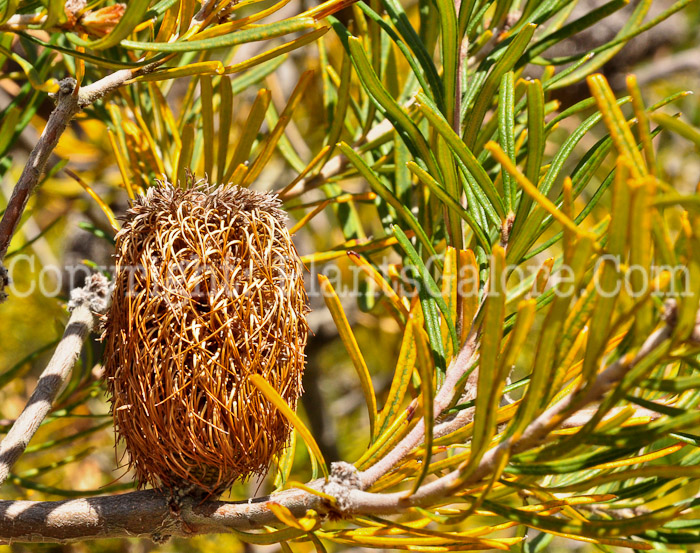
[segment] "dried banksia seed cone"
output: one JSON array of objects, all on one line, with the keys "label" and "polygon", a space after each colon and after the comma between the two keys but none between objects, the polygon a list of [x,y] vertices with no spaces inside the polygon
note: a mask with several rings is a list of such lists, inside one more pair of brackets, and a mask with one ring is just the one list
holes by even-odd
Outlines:
[{"label": "dried banksia seed cone", "polygon": [[166,183],[135,200],[116,239],[116,269],[112,304],[105,321],[105,371],[117,436],[123,441],[140,486],[149,483],[156,487],[179,488],[193,485],[212,495],[222,493],[238,479],[266,472],[271,458],[284,447],[290,432],[289,423],[249,380],[249,375],[260,374],[294,409],[300,392],[308,327],[306,322],[307,296],[303,286],[302,264],[285,226],[286,216],[275,196],[233,186],[210,187],[205,183],[183,190]]}]

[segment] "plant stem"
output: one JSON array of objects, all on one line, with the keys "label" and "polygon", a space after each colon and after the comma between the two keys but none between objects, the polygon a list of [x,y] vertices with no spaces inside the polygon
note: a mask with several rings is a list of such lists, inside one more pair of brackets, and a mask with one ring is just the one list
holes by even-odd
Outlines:
[{"label": "plant stem", "polygon": [[95,325],[95,313],[100,313],[106,310],[109,298],[109,285],[105,277],[99,273],[91,276],[85,288],[74,290],[71,295],[71,302],[69,308],[72,312],[62,338],[36,386],[24,409],[0,444],[0,485],[6,480],[12,467],[22,454],[44,419],[51,410],[53,402],[69,378],[73,367],[82,349],[83,343]]},{"label": "plant stem", "polygon": [[[70,121],[78,112],[135,77],[151,72],[165,60],[136,69],[127,69],[119,70],[85,87],[78,88],[74,79],[70,78],[63,79],[59,84],[60,88],[57,97],[57,102],[37,143],[31,152],[29,158],[13,191],[0,223],[0,266],[5,257],[11,241],[26,207],[29,197],[37,185],[49,158]],[[0,279],[0,302],[3,302],[3,281]]]}]

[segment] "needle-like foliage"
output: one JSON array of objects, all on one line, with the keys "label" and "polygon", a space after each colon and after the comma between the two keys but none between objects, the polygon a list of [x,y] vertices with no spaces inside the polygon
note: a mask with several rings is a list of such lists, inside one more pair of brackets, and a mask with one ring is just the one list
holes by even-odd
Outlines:
[{"label": "needle-like foliage", "polygon": [[[102,454],[113,444],[100,378],[103,365],[119,433],[140,482],[180,490],[186,482],[216,495],[247,475],[272,471],[255,502],[221,503],[149,491],[64,503],[9,504],[0,517],[0,538],[47,541],[96,537],[230,532],[243,541],[301,552],[366,548],[424,551],[509,550],[527,553],[555,549],[554,538],[585,542],[593,550],[691,551],[700,541],[700,435],[700,326],[700,205],[695,174],[700,137],[692,96],[671,86],[650,87],[630,75],[607,80],[599,71],[632,40],[684,10],[696,14],[692,0],[587,3],[564,0],[332,0],[308,9],[295,2],[161,0],[81,5],[52,2],[0,1],[0,62],[15,94],[0,118],[0,175],[19,173],[20,162],[9,156],[24,129],[38,121],[47,92],[59,90],[57,112],[71,107],[72,125],[53,115],[38,149],[57,133],[62,140],[47,147],[43,178],[29,170],[18,180],[32,212],[15,196],[0,223],[0,245],[16,236],[3,262],[11,278],[27,283],[11,259],[37,250],[56,222],[42,217],[70,185],[91,194],[88,229],[120,262],[116,270],[97,266],[114,279],[117,291],[107,322],[107,352],[88,347],[27,453],[56,454],[22,469],[6,467],[15,498],[30,490],[63,497],[95,495],[114,475],[101,469],[88,490],[59,487],[51,477],[89,464],[86,439]],[[299,261],[276,254],[294,250],[280,217],[289,212],[312,306],[303,410],[295,411],[306,331]],[[56,343],[42,323],[43,340],[26,348],[0,377],[4,398],[16,398],[8,384],[31,378],[30,365]],[[578,39],[614,19],[621,22],[611,35],[577,50]],[[178,188],[190,172],[221,184],[220,188]],[[234,484],[232,495],[243,500],[250,491]],[[99,420],[79,428],[72,416]],[[278,193],[278,202],[252,189]],[[83,87],[60,81],[68,73]],[[331,455],[352,462],[325,463]],[[158,188],[157,179],[179,186]]]}]

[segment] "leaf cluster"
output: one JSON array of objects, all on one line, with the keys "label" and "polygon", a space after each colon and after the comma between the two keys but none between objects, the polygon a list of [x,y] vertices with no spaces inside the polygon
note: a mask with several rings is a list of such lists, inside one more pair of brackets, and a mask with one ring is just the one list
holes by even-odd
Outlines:
[{"label": "leaf cluster", "polygon": [[[617,547],[661,551],[691,548],[700,541],[698,506],[698,336],[696,326],[700,289],[699,195],[675,190],[657,156],[658,139],[674,134],[700,150],[700,131],[668,109],[687,95],[679,92],[648,105],[633,75],[617,97],[599,70],[632,39],[693,2],[681,0],[650,20],[651,1],[610,1],[574,20],[572,0],[448,0],[328,2],[273,23],[263,22],[284,8],[285,0],[270,6],[257,1],[133,1],[116,17],[114,4],[66,13],[63,2],[5,2],[0,20],[0,64],[20,86],[13,102],[0,113],[0,172],[12,167],[7,154],[64,72],[86,82],[113,70],[158,65],[89,110],[77,124],[104,129],[124,195],[131,198],[161,178],[184,183],[189,169],[214,181],[275,189],[294,218],[293,230],[313,246],[302,258],[314,270],[340,260],[360,273],[359,306],[394,325],[399,337],[397,359],[382,390],[351,324],[355,310],[327,276],[312,274],[354,370],[367,414],[367,444],[353,461],[361,475],[375,474],[363,491],[396,499],[396,517],[359,511],[339,525],[312,511],[298,518],[286,506],[270,503],[280,526],[237,536],[252,543],[280,543],[284,549],[352,546],[429,551],[488,549],[544,551],[555,535],[586,542],[605,552]],[[331,472],[311,431],[263,381],[254,383],[291,421],[299,436],[274,463],[271,487],[321,492],[294,479],[326,477]],[[625,8],[630,16],[615,38],[591,50],[568,56],[550,56],[551,48]],[[85,358],[47,424],[84,408],[100,391]],[[88,454],[79,450],[48,466],[12,476],[14,485],[51,494],[73,493],[41,484],[43,475]],[[286,91],[279,73],[291,50],[318,54],[318,72],[300,70],[296,86]],[[586,79],[592,97],[561,109],[555,91]],[[118,224],[107,196],[78,177],[116,231]],[[95,425],[60,439],[69,444],[109,424],[88,410]],[[0,375],[2,386],[24,375],[29,358]],[[610,367],[622,370],[605,392],[595,396]],[[91,226],[93,233],[110,239],[111,228]],[[444,495],[421,495],[445,482]],[[305,134],[297,130],[303,118],[313,120]],[[326,215],[332,232],[317,223]],[[45,175],[51,180],[67,160]],[[255,42],[273,46],[244,50]]]}]

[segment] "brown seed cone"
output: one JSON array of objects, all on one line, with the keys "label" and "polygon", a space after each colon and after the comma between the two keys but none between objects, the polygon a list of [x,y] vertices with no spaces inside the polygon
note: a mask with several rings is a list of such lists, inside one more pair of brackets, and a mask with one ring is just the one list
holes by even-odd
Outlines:
[{"label": "brown seed cone", "polygon": [[112,304],[105,320],[105,372],[117,437],[123,440],[140,486],[178,488],[192,484],[213,495],[227,490],[235,480],[266,472],[271,458],[284,447],[290,432],[290,424],[247,378],[260,373],[293,409],[302,390],[301,381],[308,330],[306,319],[307,297],[303,284],[302,264],[284,224],[286,216],[275,196],[233,186],[210,187],[204,183],[184,190],[165,183],[135,200],[116,239],[116,269]]}]

